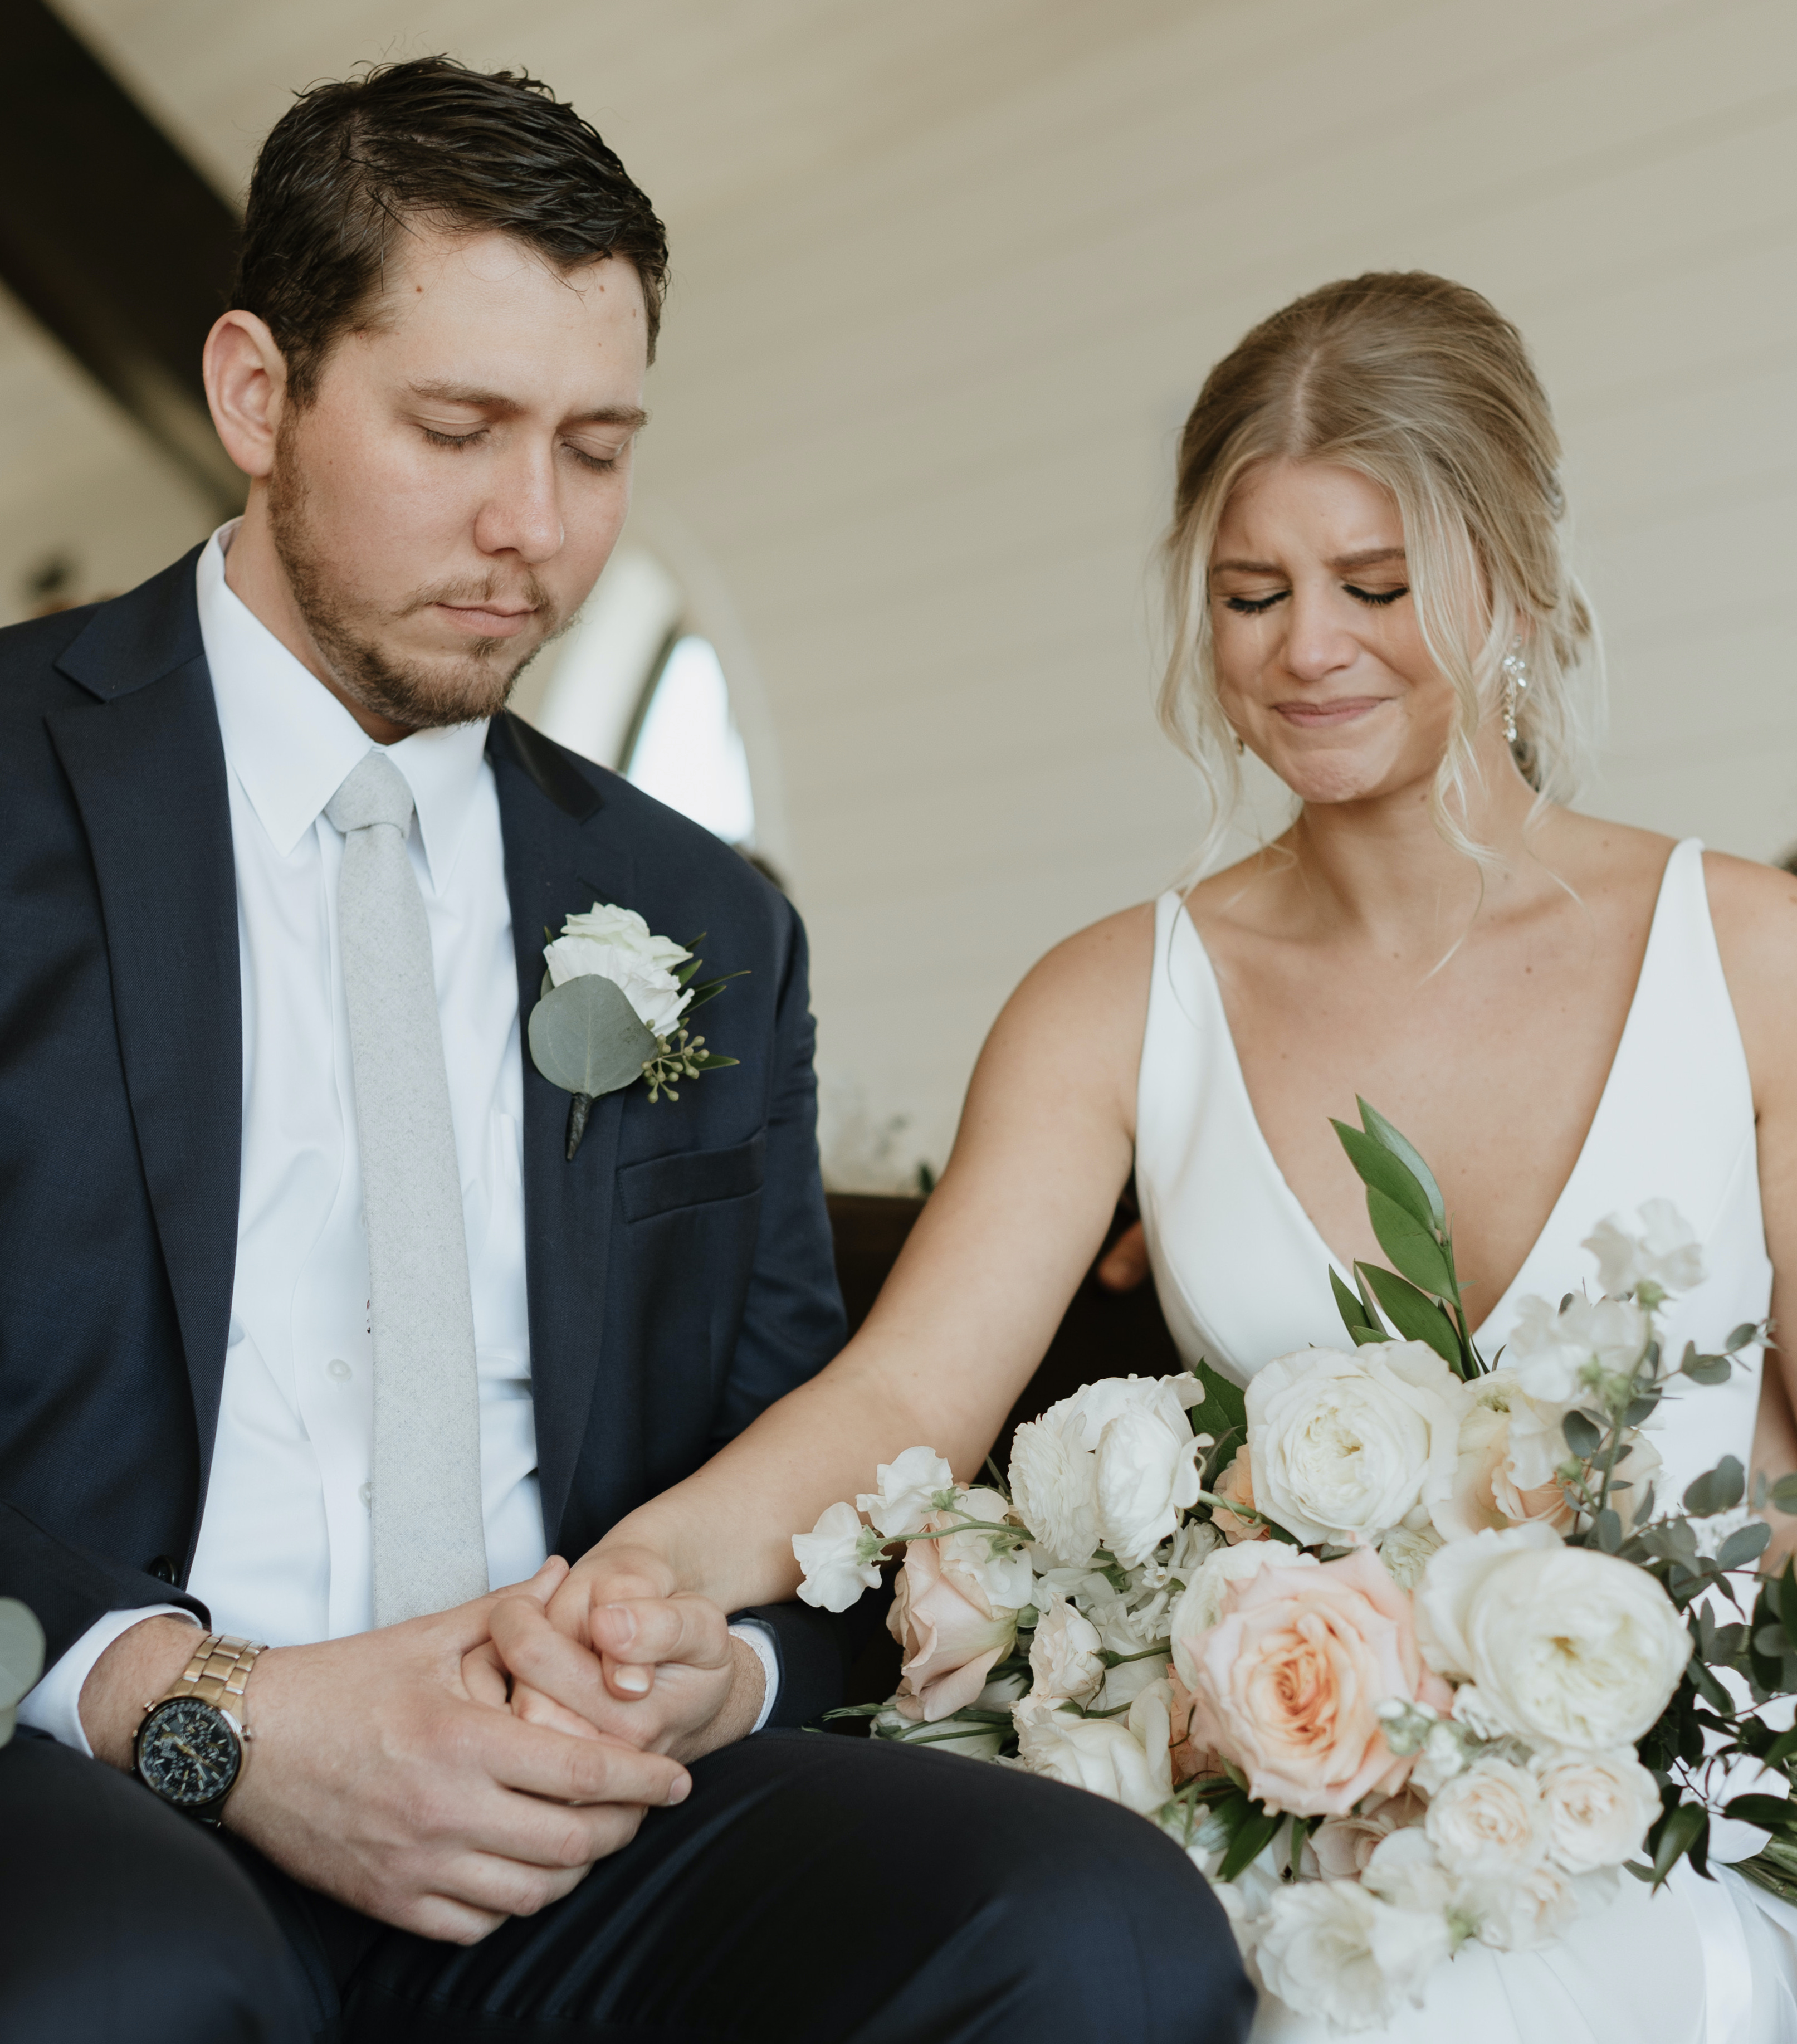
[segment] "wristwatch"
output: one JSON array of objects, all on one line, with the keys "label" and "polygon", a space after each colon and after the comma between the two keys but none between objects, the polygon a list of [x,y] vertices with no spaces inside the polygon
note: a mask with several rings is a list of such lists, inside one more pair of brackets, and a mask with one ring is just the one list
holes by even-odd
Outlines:
[{"label": "wristwatch", "polygon": [[147,1704],[134,1741],[135,1772],[152,1792],[175,1808],[209,1824],[219,1824],[225,1804],[243,1771],[244,1743],[250,1735],[240,1715],[244,1686],[263,1646],[232,1636],[206,1635],[176,1683],[163,1697]]}]

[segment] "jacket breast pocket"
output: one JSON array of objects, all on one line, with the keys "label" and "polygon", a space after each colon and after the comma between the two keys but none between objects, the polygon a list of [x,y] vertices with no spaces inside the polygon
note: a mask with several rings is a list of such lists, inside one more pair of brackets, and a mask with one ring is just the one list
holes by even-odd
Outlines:
[{"label": "jacket breast pocket", "polygon": [[625,1221],[632,1224],[676,1210],[743,1197],[760,1192],[765,1174],[766,1138],[758,1133],[747,1143],[724,1148],[681,1152],[623,1167],[618,1178],[621,1203]]}]

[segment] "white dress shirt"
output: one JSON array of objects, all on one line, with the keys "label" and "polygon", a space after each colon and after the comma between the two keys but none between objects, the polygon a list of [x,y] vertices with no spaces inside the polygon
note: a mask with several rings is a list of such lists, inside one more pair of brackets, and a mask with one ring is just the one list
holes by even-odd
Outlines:
[{"label": "white dress shirt", "polygon": [[[344,839],[322,812],[373,742],[344,708],[242,603],[225,580],[229,524],[202,551],[197,574],[200,624],[223,736],[236,867],[243,1012],[243,1144],[236,1261],[218,1426],[189,1589],[208,1606],[215,1628],[282,1646],[355,1634],[373,1625],[370,1488],[373,1413],[368,1262],[336,897]],[[531,1390],[522,1181],[522,1074],[516,966],[497,798],[482,724],[414,734],[385,749],[409,786],[417,807],[409,843],[429,926],[467,1234],[480,1404],[482,1483],[489,1581],[496,1587],[528,1578],[545,1559]],[[105,1647],[151,1610],[109,1613],[61,1658],[21,1707],[21,1719],[86,1750],[78,1710],[81,1684]],[[743,1627],[768,1675],[764,1719],[776,1685],[771,1636]]]}]

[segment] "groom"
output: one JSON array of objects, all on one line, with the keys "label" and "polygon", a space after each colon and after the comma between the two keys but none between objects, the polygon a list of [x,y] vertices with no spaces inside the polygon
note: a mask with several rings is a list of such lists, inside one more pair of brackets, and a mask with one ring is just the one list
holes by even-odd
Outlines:
[{"label": "groom", "polygon": [[[524,1723],[490,1678],[575,1556],[827,1361],[843,1336],[816,1165],[804,936],[791,909],[734,851],[505,713],[518,670],[584,601],[619,535],[666,271],[661,225],[597,134],[532,82],[426,59],[306,93],[271,134],[252,182],[236,295],[208,341],[205,372],[217,430],[252,484],[244,517],[129,597],[0,634],[0,1588],[37,1612],[51,1662],[0,1760],[0,2034],[74,2039],[535,2038],[1238,2038],[1250,1999],[1220,1915],[1181,1853],[1138,1819],[1093,1796],[937,1754],[791,1732],[833,1699],[841,1663],[827,1620],[794,1605],[739,1619],[682,1599],[680,1650],[642,1704],[609,1709],[593,1663],[589,1724]],[[597,901],[624,905],[737,978],[706,1020],[712,1046],[740,1061],[652,1104],[640,1084],[602,1096],[571,1158],[566,1096],[535,1070],[524,1039],[549,932]]]}]

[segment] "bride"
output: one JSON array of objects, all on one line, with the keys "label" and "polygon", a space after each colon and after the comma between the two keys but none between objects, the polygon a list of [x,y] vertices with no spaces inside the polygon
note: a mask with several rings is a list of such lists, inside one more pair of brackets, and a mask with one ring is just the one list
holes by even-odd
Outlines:
[{"label": "bride", "polygon": [[[1797,882],[1772,870],[1571,810],[1595,694],[1592,620],[1565,556],[1557,436],[1520,336],[1476,293],[1427,275],[1371,275],[1310,293],[1254,329],[1210,375],[1184,432],[1167,557],[1177,638],[1160,707],[1212,797],[1214,846],[1239,793],[1240,755],[1251,751],[1296,797],[1291,827],[1242,863],[1074,936],[1034,968],[1000,1016],[977,1066],[952,1158],[867,1324],[830,1369],[768,1412],[697,1476],[627,1520],[563,1591],[563,1619],[612,1567],[735,1608],[793,1593],[792,1535],[905,1447],[927,1440],[970,1477],[1042,1354],[1133,1170],[1159,1297],[1182,1353],[1238,1377],[1305,1343],[1344,1344],[1327,1274],[1378,1256],[1357,1179],[1329,1126],[1364,1096],[1407,1133],[1441,1174],[1480,1348],[1491,1358],[1529,1293],[1557,1298],[1592,1278],[1581,1242],[1607,1214],[1670,1197],[1702,1237],[1708,1276],[1665,1330],[1671,1343],[1797,1308]],[[1636,1885],[1545,1952],[1501,1954],[1470,1942],[1391,2036],[1463,2043],[1764,2044],[1797,2037],[1797,1917],[1734,1875],[1712,1884],[1684,1872],[1657,1896]],[[1655,1437],[1668,1496],[1727,1452],[1777,1473],[1796,1460],[1778,1370],[1763,1401],[1758,1356],[1730,1388],[1662,1404]],[[1255,2038],[1311,2039],[1318,2028],[1268,2000]]]}]

